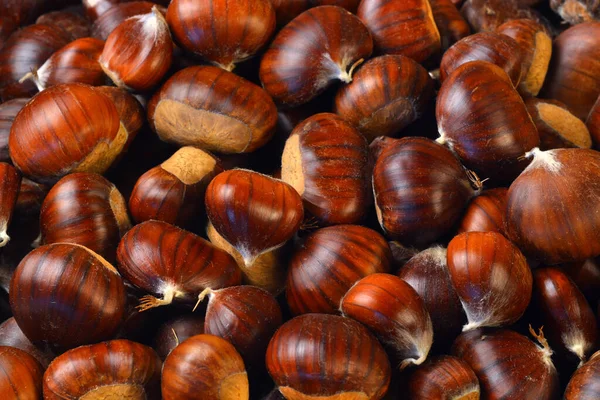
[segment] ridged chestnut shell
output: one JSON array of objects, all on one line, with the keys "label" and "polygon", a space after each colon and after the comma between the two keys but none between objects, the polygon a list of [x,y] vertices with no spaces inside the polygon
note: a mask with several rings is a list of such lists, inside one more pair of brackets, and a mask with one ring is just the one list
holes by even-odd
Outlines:
[{"label": "ridged chestnut shell", "polygon": [[592,400],[600,398],[600,386],[598,383],[600,379],[600,352],[596,352],[590,359],[573,374],[567,386],[564,396],[564,400]]},{"label": "ridged chestnut shell", "polygon": [[0,377],[0,393],[4,399],[13,399],[17,400],[24,399],[40,399],[42,395],[42,381],[44,370],[37,360],[22,350],[12,347],[0,346],[0,370],[2,370]]},{"label": "ridged chestnut shell", "polygon": [[508,188],[495,188],[484,191],[470,202],[462,218],[458,229],[458,233],[467,232],[496,232],[505,234],[505,218],[507,203],[507,198]]},{"label": "ridged chestnut shell", "polygon": [[431,400],[435,399],[452,400],[478,400],[480,396],[480,389],[477,377],[469,365],[463,360],[456,357],[443,355],[430,360],[426,363],[418,368],[410,376],[409,391],[411,400]]}]

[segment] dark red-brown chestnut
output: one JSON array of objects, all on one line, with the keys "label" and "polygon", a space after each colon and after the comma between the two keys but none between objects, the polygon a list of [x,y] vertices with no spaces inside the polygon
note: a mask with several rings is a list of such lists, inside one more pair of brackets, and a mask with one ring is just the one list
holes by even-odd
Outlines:
[{"label": "dark red-brown chestnut", "polygon": [[266,356],[266,362],[269,373],[286,399],[295,400],[308,400],[329,399],[333,400],[354,399],[365,399],[380,400],[386,393],[390,383],[391,367],[384,349],[363,325],[351,319],[339,316],[320,314],[307,314],[295,318],[287,322],[277,331],[269,344]]},{"label": "dark red-brown chestnut", "polygon": [[308,9],[311,8],[323,5],[333,5],[345,8],[349,11],[354,13],[358,6],[361,0],[271,0],[275,9],[276,18],[278,26],[283,26],[285,25],[297,16]]},{"label": "dark red-brown chestnut", "polygon": [[83,16],[77,12],[67,9],[57,11],[52,11],[44,14],[38,17],[35,23],[38,24],[44,24],[56,27],[64,31],[69,35],[71,40],[75,41],[82,38],[89,37],[91,32],[91,23]]},{"label": "dark red-brown chestnut", "polygon": [[505,234],[505,219],[508,188],[496,188],[484,191],[470,202],[460,222],[458,229],[458,233],[467,232],[496,232]]},{"label": "dark red-brown chestnut", "polygon": [[160,326],[154,337],[153,343],[153,347],[163,362],[170,352],[181,343],[190,337],[204,333],[204,317],[196,313],[189,313],[169,320]]},{"label": "dark red-brown chestnut", "polygon": [[[97,18],[92,26],[92,36],[99,39],[106,41],[112,31],[118,27],[124,21],[131,17],[150,13],[152,8],[156,6],[155,2],[145,1],[128,1],[126,2],[121,2],[109,8]],[[165,15],[167,10],[163,7],[158,7],[162,14]]]},{"label": "dark red-brown chestnut", "polygon": [[16,98],[18,99],[13,99],[0,104],[0,162],[12,162],[9,155],[8,143],[11,126],[12,126],[14,119],[19,111],[26,105],[30,98]]},{"label": "dark red-brown chestnut", "polygon": [[600,96],[599,96],[590,113],[586,121],[586,125],[588,129],[592,139],[593,144],[593,148],[597,150],[600,149]]},{"label": "dark red-brown chestnut", "polygon": [[440,34],[441,48],[444,52],[451,46],[458,41],[471,34],[471,29],[468,24],[460,13],[455,4],[453,4],[452,0],[429,0],[434,20]]},{"label": "dark red-brown chestnut", "polygon": [[585,261],[565,264],[560,264],[560,269],[574,282],[577,287],[584,295],[591,307],[592,306],[599,303],[600,297],[600,266],[598,258],[586,259]]},{"label": "dark red-brown chestnut", "polygon": [[32,400],[41,399],[42,395],[42,384],[44,369],[35,358],[20,349],[4,346],[0,346],[0,370],[3,372],[0,375],[0,395],[2,399],[9,400]]},{"label": "dark red-brown chestnut", "polygon": [[10,238],[7,232],[12,218],[21,184],[21,176],[17,170],[11,165],[4,162],[0,162],[0,248],[6,246],[10,240]]},{"label": "dark red-brown chestnut", "polygon": [[586,363],[575,371],[568,384],[564,396],[564,400],[593,400],[600,397],[600,386],[598,383],[600,380],[600,350],[599,352],[594,353]]},{"label": "dark red-brown chestnut", "polygon": [[499,26],[508,21],[519,19],[530,19],[549,27],[550,23],[537,11],[527,5],[523,4],[523,0],[465,0],[460,9],[460,11],[474,31],[478,32],[483,31],[496,31]]},{"label": "dark red-brown chestnut", "polygon": [[[133,140],[140,131],[145,123],[146,120],[144,108],[138,99],[133,95],[127,91],[113,86],[99,86],[94,89],[111,99],[116,108],[118,114],[122,125],[125,129],[127,133],[127,140],[124,146],[124,150],[127,150]],[[124,152],[117,156],[117,161],[120,159]]]},{"label": "dark red-brown chestnut", "polygon": [[19,349],[35,358],[43,368],[46,368],[54,357],[54,355],[48,348],[42,348],[31,343],[31,341],[24,335],[13,316],[5,321],[0,326],[0,346],[5,346]]},{"label": "dark red-brown chestnut", "polygon": [[477,377],[469,365],[463,360],[456,357],[444,355],[430,360],[426,363],[415,370],[410,376],[409,387],[410,399],[417,400],[478,400],[480,397],[480,389]]}]

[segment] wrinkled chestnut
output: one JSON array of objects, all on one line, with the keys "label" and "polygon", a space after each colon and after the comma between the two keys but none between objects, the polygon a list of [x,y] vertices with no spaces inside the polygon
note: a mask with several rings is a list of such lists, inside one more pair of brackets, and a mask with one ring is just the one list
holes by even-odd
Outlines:
[{"label": "wrinkled chestnut", "polygon": [[0,398],[8,400],[32,400],[41,399],[42,391],[42,382],[44,371],[42,367],[35,358],[23,351],[12,347],[0,346],[0,370],[2,370],[2,374],[0,374]]},{"label": "wrinkled chestnut", "polygon": [[505,234],[505,217],[507,202],[507,197],[508,189],[504,188],[497,188],[484,191],[470,202],[468,207],[461,220],[458,230],[459,233],[466,232],[496,232]]},{"label": "wrinkled chestnut", "polygon": [[480,396],[480,389],[477,377],[469,365],[464,361],[458,358],[451,356],[441,356],[433,359],[416,369],[410,377],[410,383],[409,388],[410,398],[414,400],[430,400],[434,399],[447,400],[478,400]]}]

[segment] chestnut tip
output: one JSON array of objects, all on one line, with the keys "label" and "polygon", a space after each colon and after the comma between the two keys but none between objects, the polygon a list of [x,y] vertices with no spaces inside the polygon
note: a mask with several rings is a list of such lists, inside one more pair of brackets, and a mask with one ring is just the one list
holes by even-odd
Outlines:
[{"label": "chestnut tip", "polygon": [[11,237],[7,234],[6,229],[5,227],[1,232],[0,230],[0,248],[6,246],[9,242],[11,238],[9,238]]}]

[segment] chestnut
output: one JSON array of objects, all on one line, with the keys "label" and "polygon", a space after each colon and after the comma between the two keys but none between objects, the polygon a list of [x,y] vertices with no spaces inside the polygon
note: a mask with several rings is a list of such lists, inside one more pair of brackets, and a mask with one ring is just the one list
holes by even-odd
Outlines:
[{"label": "chestnut", "polygon": [[512,38],[520,45],[521,61],[521,79],[518,89],[521,94],[528,96],[537,96],[544,82],[548,68],[552,53],[552,40],[544,27],[540,23],[526,19],[519,19],[517,20],[511,20],[498,27],[497,32]]},{"label": "chestnut", "polygon": [[557,372],[551,358],[552,353],[542,333],[538,336],[531,329],[531,332],[541,344],[537,345],[526,337],[510,330],[498,330],[479,329],[462,333],[454,343],[452,354],[467,362],[475,373],[479,381],[482,399],[528,399],[549,400],[557,398],[559,393]]},{"label": "chestnut", "polygon": [[434,20],[440,34],[441,48],[444,52],[451,46],[458,41],[471,34],[471,30],[468,24],[458,10],[455,4],[450,0],[429,0]]},{"label": "chestnut", "polygon": [[367,399],[378,400],[383,398],[389,388],[391,371],[390,363],[383,348],[364,326],[354,320],[339,316],[320,314],[308,314],[294,318],[283,325],[274,335],[267,350],[266,359],[268,371],[285,398],[291,400],[346,399]]},{"label": "chestnut", "polygon": [[462,305],[450,278],[447,263],[447,252],[445,248],[436,246],[422,251],[416,254],[401,267],[397,274],[401,279],[413,287],[423,301],[431,319],[434,335],[434,347],[441,348],[450,344],[458,335],[466,320]]},{"label": "chestnut", "polygon": [[[592,140],[593,144],[593,148],[597,150],[600,149],[600,96],[599,96],[590,113],[586,121],[586,125],[589,130]],[[0,109],[2,107],[0,104]]]},{"label": "chestnut", "polygon": [[21,183],[21,176],[18,172],[12,165],[2,162],[0,162],[0,248],[6,246],[11,239],[7,233],[15,207]]},{"label": "chestnut", "polygon": [[129,200],[129,206],[132,215],[137,223],[152,219],[163,221],[183,227],[190,224],[200,214],[198,205],[203,203],[206,189],[211,180],[223,170],[220,161],[210,153],[194,147],[187,146],[178,150],[168,159],[158,166],[151,169],[145,173],[137,180]]},{"label": "chestnut", "polygon": [[162,140],[182,146],[187,145],[197,146],[206,150],[224,153],[239,153],[252,152],[270,140],[274,132],[277,120],[277,111],[274,103],[265,90],[234,74],[213,66],[194,66],[181,70],[168,79],[152,98],[147,107],[149,124]]},{"label": "chestnut", "polygon": [[234,286],[217,290],[205,289],[199,297],[198,304],[202,301],[204,296],[208,296],[208,303],[205,316],[204,333],[213,335],[223,338],[233,345],[242,357],[248,371],[255,367],[260,367],[264,362],[264,357],[269,341],[275,332],[282,324],[282,314],[277,300],[268,292],[260,288],[252,286]]},{"label": "chestnut", "polygon": [[29,98],[16,98],[18,99],[13,99],[0,104],[0,162],[12,162],[9,155],[8,142],[11,126],[17,114],[29,100]]},{"label": "chestnut", "polygon": [[485,31],[496,31],[498,27],[509,20],[524,19],[528,19],[550,26],[549,22],[536,10],[523,3],[523,0],[465,0],[461,7],[460,11],[469,24],[476,32]]},{"label": "chestnut", "polygon": [[[106,41],[110,34],[124,21],[131,17],[150,13],[156,5],[154,2],[146,1],[128,1],[120,4],[115,4],[104,11],[94,21],[92,28],[92,36],[101,40]],[[166,9],[160,6],[159,9],[163,15],[166,14]],[[94,3],[99,3],[97,0]]]},{"label": "chestnut", "polygon": [[435,399],[450,400],[454,399],[477,400],[480,398],[480,389],[477,377],[469,365],[465,361],[455,357],[443,355],[430,360],[426,363],[415,370],[410,376],[409,391],[411,400],[428,400]]},{"label": "chestnut", "polygon": [[43,202],[49,190],[48,186],[34,182],[23,176],[21,183],[15,206],[15,212],[22,216],[28,216],[35,215],[36,221],[39,217],[40,210]]},{"label": "chestnut", "polygon": [[511,185],[508,192],[506,222],[508,237],[528,256],[550,265],[580,261],[600,255],[600,209],[600,188],[595,183],[600,173],[600,154],[594,150],[584,149],[558,149],[542,151],[536,149],[527,154],[533,158],[529,166]]},{"label": "chestnut", "polygon": [[[95,90],[103,94],[111,100],[115,106],[121,122],[127,133],[127,140],[124,146],[124,150],[127,150],[133,140],[142,128],[145,122],[145,113],[141,103],[135,96],[123,89],[112,86],[100,86],[95,88]],[[117,158],[117,162],[120,159],[123,154],[122,152]]]},{"label": "chestnut", "polygon": [[204,333],[204,317],[197,314],[190,313],[169,320],[160,326],[154,338],[154,342],[153,347],[163,361],[173,349],[190,337]]},{"label": "chestnut", "polygon": [[355,12],[361,0],[272,0],[275,11],[277,24],[279,26],[284,26],[294,18],[303,12],[310,8],[323,5],[334,5],[342,7],[351,12]]},{"label": "chestnut", "polygon": [[494,32],[481,32],[464,38],[456,43],[445,52],[441,61],[440,68],[440,73],[441,81],[444,82],[450,74],[463,64],[473,61],[487,61],[500,67],[509,77],[514,87],[518,87],[522,74],[522,53],[521,46],[513,38]]},{"label": "chestnut", "polygon": [[41,208],[40,219],[40,230],[44,244],[63,242],[79,244],[99,254],[108,260],[114,261],[117,247],[121,238],[131,226],[125,200],[117,188],[111,183],[100,175],[88,173],[74,173],[66,176],[57,182],[47,194]]},{"label": "chestnut", "polygon": [[246,266],[251,265],[262,254],[280,247],[294,235],[299,228],[304,216],[301,198],[292,186],[280,180],[248,170],[236,169],[220,173],[212,180],[206,191],[205,201],[207,216],[217,232],[240,253]]},{"label": "chestnut", "polygon": [[207,399],[230,400],[249,400],[249,383],[243,360],[232,344],[223,339],[213,335],[201,334],[189,338],[176,347],[167,357],[163,365],[161,389],[163,400],[188,400],[197,399],[199,395]]},{"label": "chestnut", "polygon": [[413,59],[417,62],[421,63],[440,51],[441,47],[440,34],[436,25],[430,4],[428,0],[364,0],[359,4],[357,15],[372,33],[375,45],[380,53],[389,54],[403,55]]},{"label": "chestnut", "polygon": [[37,94],[30,102],[26,104],[13,121],[9,138],[9,150],[11,158],[17,168],[25,175],[36,181],[47,183],[55,182],[63,176],[71,172],[91,172],[104,173],[122,151],[129,136],[120,121],[116,107],[110,99],[90,86],[81,84],[63,84],[51,87]]},{"label": "chestnut", "polygon": [[121,3],[121,0],[82,0],[82,5],[86,15],[90,21],[94,21],[103,14],[111,8],[117,4]]},{"label": "chestnut", "polygon": [[356,67],[372,54],[373,41],[367,27],[357,17],[341,7],[333,6],[319,6],[305,11],[280,30],[261,60],[259,75],[263,86],[276,102],[292,107],[306,103],[320,94],[337,79],[349,84],[352,80],[352,75]]},{"label": "chestnut", "polygon": [[475,177],[466,171],[449,149],[429,139],[412,137],[398,139],[390,139],[390,145],[384,148],[375,163],[373,174],[373,187],[377,214],[380,224],[387,236],[404,244],[426,245],[432,243],[450,230],[460,217],[469,200],[480,191],[471,187],[471,179],[479,186]]},{"label": "chestnut", "polygon": [[142,399],[155,400],[160,398],[159,394],[161,367],[161,361],[154,350],[141,344],[127,340],[113,340],[106,342],[83,346],[70,350],[54,359],[44,374],[43,390],[44,400],[57,400],[66,398],[81,399],[91,398],[106,399]]},{"label": "chestnut", "polygon": [[596,318],[592,309],[581,292],[565,273],[556,268],[540,268],[533,271],[535,308],[541,315],[541,321],[546,329],[549,343],[555,351],[574,354],[581,361],[580,365],[584,363],[595,347],[598,336]]},{"label": "chestnut", "polygon": [[420,365],[426,360],[433,341],[433,331],[431,319],[424,302],[419,295],[408,283],[393,275],[381,273],[376,273],[364,277],[351,287],[341,300],[340,307],[343,316],[357,320],[374,332],[383,343],[392,347],[400,361],[400,370],[412,365]]},{"label": "chestnut", "polygon": [[550,7],[566,22],[572,25],[574,25],[588,21],[600,19],[600,5],[597,1],[577,0],[550,0]]},{"label": "chestnut", "polygon": [[467,232],[497,232],[505,235],[505,218],[508,188],[495,188],[484,191],[470,202],[460,222],[458,229],[458,233]]},{"label": "chestnut", "polygon": [[377,232],[365,227],[353,225],[340,225],[319,229],[307,237],[305,241],[294,253],[289,265],[286,289],[286,298],[291,311],[294,315],[309,313],[338,313],[341,299],[352,286],[363,277],[375,273],[384,273],[390,271],[392,259],[390,248],[384,238]]},{"label": "chestnut", "polygon": [[46,368],[50,362],[54,358],[54,354],[48,349],[39,347],[31,343],[31,341],[24,335],[13,316],[5,321],[0,326],[0,346],[5,346],[20,349],[37,360],[43,368]]},{"label": "chestnut", "polygon": [[560,265],[560,269],[569,277],[586,298],[590,306],[597,304],[600,300],[600,269],[599,258],[589,259],[582,262],[563,264]]},{"label": "chestnut", "polygon": [[436,114],[440,137],[437,141],[447,144],[463,161],[466,167],[472,169],[483,178],[491,178],[495,184],[510,181],[527,165],[526,160],[522,160],[524,154],[539,145],[539,137],[535,126],[520,95],[514,88],[509,76],[500,67],[485,61],[472,61],[461,65],[453,71],[443,83],[437,99]]},{"label": "chestnut", "polygon": [[2,370],[0,377],[0,395],[3,399],[12,400],[30,400],[41,399],[42,393],[42,382],[44,371],[42,367],[37,360],[27,353],[19,349],[11,347],[0,346],[0,370]]},{"label": "chestnut", "polygon": [[228,4],[228,0],[210,0],[206,1],[188,0],[172,0],[167,10],[167,20],[177,42],[186,50],[199,55],[205,59],[228,71],[232,71],[237,63],[241,62],[255,55],[270,39],[275,29],[276,20],[274,8],[270,1],[256,0],[237,0],[234,6]]},{"label": "chestnut", "polygon": [[387,55],[371,59],[361,66],[355,74],[352,82],[340,88],[336,95],[334,109],[337,114],[351,123],[371,142],[378,136],[394,136],[419,118],[425,111],[434,92],[433,82],[426,69],[412,59],[402,56]]},{"label": "chestnut", "polygon": [[597,73],[600,63],[600,21],[590,21],[573,26],[560,34],[554,41],[553,55],[543,89],[541,93],[543,97],[558,100],[566,104],[578,118],[585,120],[600,94],[600,74]]},{"label": "chestnut", "polygon": [[[136,225],[123,236],[117,250],[117,258],[119,270],[130,283],[143,290],[152,294],[143,297],[138,307],[141,312],[151,308],[170,304],[175,300],[193,304],[202,290],[208,287],[215,289],[241,284],[241,273],[233,258],[207,241],[196,235],[164,222],[151,220]],[[153,296],[162,296],[160,299]]]},{"label": "chestnut", "polygon": [[318,222],[327,225],[356,223],[364,219],[372,202],[371,173],[372,164],[370,161],[367,141],[354,127],[337,115],[328,113],[319,113],[303,121],[296,126],[287,140],[283,151],[281,177],[283,181],[291,185],[302,198],[306,213],[316,218]]},{"label": "chestnut", "polygon": [[76,244],[59,243],[42,246],[32,251],[20,262],[11,279],[9,299],[14,318],[25,335],[34,343],[45,342],[61,349],[74,347],[107,339],[116,333],[124,317],[126,298],[123,280],[115,268],[99,255],[84,247]]},{"label": "chestnut", "polygon": [[451,280],[467,316],[468,324],[463,327],[463,332],[481,327],[492,327],[509,325],[517,321],[524,313],[531,299],[532,287],[532,274],[525,258],[518,248],[498,232],[465,232],[454,237],[448,245],[447,254],[448,269]]},{"label": "chestnut", "polygon": [[14,20],[7,16],[2,15],[4,16],[0,16],[0,49],[1,49],[14,31],[18,29],[18,24]]},{"label": "chestnut", "polygon": [[89,37],[91,30],[91,25],[85,17],[76,12],[67,10],[63,10],[61,11],[53,11],[43,14],[37,18],[35,24],[44,24],[54,26],[68,33],[72,41],[75,41],[79,39]]},{"label": "chestnut", "polygon": [[575,371],[570,380],[566,388],[564,395],[564,400],[591,400],[600,397],[600,387],[597,385],[600,378],[600,350],[599,352],[594,353],[586,363]]},{"label": "chestnut", "polygon": [[530,98],[525,101],[529,113],[539,133],[541,150],[548,150],[556,148],[590,148],[592,145],[592,139],[588,130],[584,122],[571,113],[568,108],[564,103],[554,100],[545,100],[534,98]]}]

